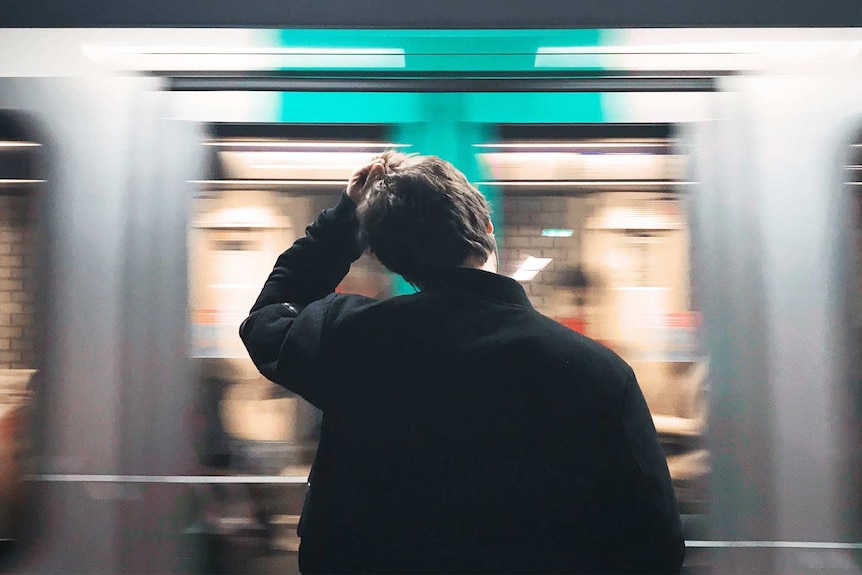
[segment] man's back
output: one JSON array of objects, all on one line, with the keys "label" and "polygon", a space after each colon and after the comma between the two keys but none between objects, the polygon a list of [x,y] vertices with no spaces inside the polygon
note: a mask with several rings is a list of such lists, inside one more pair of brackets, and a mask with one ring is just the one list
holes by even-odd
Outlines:
[{"label": "man's back", "polygon": [[[327,355],[319,386],[326,389],[322,435],[307,517],[303,521],[302,538],[316,553],[303,552],[303,571],[435,572],[486,571],[550,572],[670,569],[681,544],[679,520],[666,466],[645,404],[629,367],[609,350],[537,313],[515,281],[479,270],[457,268],[419,294],[377,302],[354,296],[329,297],[321,345]],[[676,534],[669,541],[650,541],[654,534]]]},{"label": "man's back", "polygon": [[[299,394],[324,411],[321,436],[300,525],[300,567],[303,572],[475,573],[480,572],[679,572],[684,551],[679,516],[668,470],[645,402],[630,367],[609,350],[535,312],[520,284],[497,273],[495,241],[487,202],[454,167],[439,158],[386,154],[355,171],[338,205],[322,213],[301,238],[280,256],[239,332],[255,364],[267,378]],[[360,236],[385,267],[422,288],[421,293],[381,301],[332,293],[363,249]]]}]

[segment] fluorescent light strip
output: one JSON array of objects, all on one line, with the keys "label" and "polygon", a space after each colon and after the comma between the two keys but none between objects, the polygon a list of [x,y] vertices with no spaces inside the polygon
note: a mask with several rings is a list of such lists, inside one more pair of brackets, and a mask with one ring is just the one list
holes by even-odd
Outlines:
[{"label": "fluorescent light strip", "polygon": [[340,180],[261,180],[257,179],[231,180],[192,180],[188,183],[207,185],[222,185],[226,184],[235,185],[317,185],[323,186],[344,185],[347,183],[348,179]]},{"label": "fluorescent light strip", "polygon": [[184,484],[306,484],[309,476],[301,475],[271,476],[218,476],[138,475],[76,474],[43,474],[26,476],[25,480],[32,481],[86,483],[127,483]]},{"label": "fluorescent light strip", "polygon": [[607,186],[681,186],[698,184],[700,182],[690,181],[666,181],[644,180],[589,180],[567,181],[550,180],[542,181],[509,181],[501,180],[499,181],[485,181],[475,182],[479,185],[495,185],[527,187],[584,187]]},{"label": "fluorescent light strip", "polygon": [[23,141],[0,141],[0,148],[13,148],[36,147],[41,147],[41,144],[35,142]]},{"label": "fluorescent light strip", "polygon": [[[272,47],[257,48],[251,47],[231,47],[215,46],[211,47],[177,46],[120,46],[108,46],[109,52],[121,54],[148,55],[253,55],[394,55],[403,55],[405,50],[398,48],[348,48]],[[102,48],[99,46],[85,45],[81,48]]]},{"label": "fluorescent light strip", "polygon": [[258,140],[240,141],[228,141],[221,140],[217,141],[205,141],[203,145],[221,147],[244,147],[267,148],[400,148],[411,147],[413,144],[403,144],[372,142],[263,142]]},{"label": "fluorescent light strip", "polygon": [[529,281],[536,277],[535,276],[552,262],[554,258],[537,258],[529,255],[527,258],[510,277],[517,281]]},{"label": "fluorescent light strip", "polygon": [[630,143],[614,142],[592,143],[580,142],[576,143],[572,142],[564,143],[550,142],[542,143],[530,142],[518,143],[477,144],[473,144],[473,147],[482,148],[501,148],[505,149],[514,148],[523,148],[527,149],[536,148],[555,148],[568,149],[591,148],[628,148],[639,147],[662,148],[670,147],[675,144],[669,142],[659,143],[654,142],[648,143],[644,143],[634,142]]},{"label": "fluorescent light strip", "polygon": [[316,170],[337,169],[354,169],[358,166],[354,164],[346,165],[331,164],[329,165],[316,165],[294,164],[257,164],[250,167],[254,169],[291,169],[295,170],[300,169],[312,169]]},{"label": "fluorescent light strip", "polygon": [[519,266],[519,270],[520,269],[532,271],[540,271],[542,270],[553,261],[553,258],[537,258],[532,256],[528,256],[526,260]]},{"label": "fluorescent light strip", "polygon": [[0,179],[0,184],[7,184],[11,185],[24,184],[30,184],[43,183],[47,180],[27,179]]},{"label": "fluorescent light strip", "polygon": [[733,54],[742,52],[742,44],[735,50],[725,45],[719,44],[700,44],[701,49],[692,48],[692,44],[684,44],[672,45],[623,46],[575,46],[553,47],[539,47],[536,55],[560,55],[579,54],[596,55],[621,54],[625,55],[634,54],[675,54]]},{"label": "fluorescent light strip", "polygon": [[530,270],[518,269],[510,276],[512,280],[513,279],[520,282],[532,280],[539,272],[536,270]]},{"label": "fluorescent light strip", "polygon": [[399,48],[300,48],[296,47],[282,48],[160,46],[131,46],[83,44],[80,49],[91,61],[124,69],[151,70],[232,70],[298,68],[405,68],[405,51]]},{"label": "fluorescent light strip", "polygon": [[788,541],[733,541],[685,540],[686,547],[711,548],[779,548],[802,549],[834,549],[855,550],[862,549],[862,543],[828,542]]},{"label": "fluorescent light strip", "polygon": [[574,233],[574,230],[564,229],[544,229],[541,235],[545,237],[572,237]]},{"label": "fluorescent light strip", "polygon": [[660,55],[724,55],[770,53],[797,53],[836,48],[859,48],[860,41],[834,40],[807,40],[799,41],[779,39],[752,41],[727,41],[683,42],[659,44],[628,45],[576,46],[546,46],[538,48],[536,55],[580,54],[603,55],[607,54],[622,55],[637,54]]}]

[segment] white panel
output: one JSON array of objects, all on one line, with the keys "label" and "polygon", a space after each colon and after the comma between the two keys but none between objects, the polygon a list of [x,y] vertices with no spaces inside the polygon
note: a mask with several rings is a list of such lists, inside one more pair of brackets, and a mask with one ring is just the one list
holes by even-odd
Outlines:
[{"label": "white panel", "polygon": [[268,31],[233,29],[201,29],[0,29],[0,76],[36,77],[55,76],[84,76],[110,70],[110,63],[104,59],[105,47],[146,46],[155,48],[160,46],[193,47],[200,46],[244,48],[274,44],[274,36]]},{"label": "white panel", "polygon": [[219,92],[176,92],[171,95],[174,105],[172,109],[172,118],[177,119],[204,122],[271,122],[280,120],[280,95],[276,92],[243,92],[221,91]]},{"label": "white panel", "polygon": [[710,99],[714,97],[713,93],[699,92],[664,92],[658,93],[644,92],[642,93],[608,93],[602,95],[602,104],[607,120],[611,122],[640,123],[682,123],[702,121],[712,119],[710,108]]}]

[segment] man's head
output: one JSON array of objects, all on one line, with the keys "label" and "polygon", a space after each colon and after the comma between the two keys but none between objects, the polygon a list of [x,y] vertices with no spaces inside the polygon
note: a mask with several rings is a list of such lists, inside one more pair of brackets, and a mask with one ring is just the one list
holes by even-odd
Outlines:
[{"label": "man's head", "polygon": [[383,166],[370,171],[366,185],[367,191],[359,206],[361,232],[371,251],[386,267],[415,285],[423,288],[439,271],[460,266],[496,268],[495,247],[488,204],[480,192],[468,182],[464,175],[450,163],[435,156],[423,156],[386,152],[378,160]]}]

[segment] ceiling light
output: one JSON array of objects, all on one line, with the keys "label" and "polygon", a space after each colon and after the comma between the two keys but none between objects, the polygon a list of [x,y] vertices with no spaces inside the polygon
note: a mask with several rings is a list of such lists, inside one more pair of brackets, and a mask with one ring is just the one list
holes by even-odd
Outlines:
[{"label": "ceiling light", "polygon": [[149,71],[224,71],[340,68],[363,68],[388,69],[405,67],[405,51],[399,48],[263,48],[239,47],[138,46],[83,44],[81,50],[91,61],[117,69]]},{"label": "ceiling light", "polygon": [[574,232],[573,230],[569,229],[544,229],[541,235],[545,237],[572,237]]},{"label": "ceiling light", "polygon": [[663,142],[640,142],[634,141],[632,142],[513,142],[486,144],[473,144],[473,147],[482,148],[523,148],[527,149],[534,148],[540,148],[545,149],[549,148],[572,149],[586,148],[590,149],[595,148],[632,148],[637,147],[666,148],[675,144],[669,141]]},{"label": "ceiling light", "polygon": [[510,277],[518,281],[529,281],[536,277],[535,276],[552,262],[554,258],[537,258],[529,255],[527,258]]},{"label": "ceiling light", "polygon": [[340,180],[295,180],[283,179],[275,180],[253,179],[236,179],[214,180],[191,180],[190,183],[202,185],[247,185],[251,186],[256,185],[317,185],[322,186],[343,185],[347,182],[347,178]]},{"label": "ceiling light", "polygon": [[258,169],[271,169],[294,170],[302,169],[313,170],[357,169],[357,164],[343,165],[336,164],[322,165],[300,164],[293,165],[287,164],[255,164],[250,166],[251,168]]},{"label": "ceiling light", "polygon": [[697,184],[699,182],[691,181],[640,180],[542,180],[540,181],[532,180],[530,181],[480,181],[475,183],[478,185],[511,186],[526,187],[586,187],[609,186],[681,186]]},{"label": "ceiling light", "polygon": [[534,270],[529,270],[517,269],[510,277],[513,279],[520,282],[529,281],[533,279],[539,272]]},{"label": "ceiling light", "polygon": [[528,256],[528,257],[519,267],[519,269],[535,271],[540,271],[542,270],[553,261],[553,258],[537,258],[532,256]]},{"label": "ceiling light", "polygon": [[311,142],[291,141],[279,141],[243,140],[214,140],[205,142],[203,145],[219,147],[243,147],[260,148],[264,149],[269,148],[368,148],[377,149],[410,147],[412,144],[404,144],[373,142],[341,142],[335,141],[329,142],[315,141]]}]

